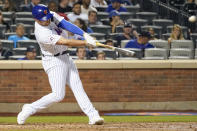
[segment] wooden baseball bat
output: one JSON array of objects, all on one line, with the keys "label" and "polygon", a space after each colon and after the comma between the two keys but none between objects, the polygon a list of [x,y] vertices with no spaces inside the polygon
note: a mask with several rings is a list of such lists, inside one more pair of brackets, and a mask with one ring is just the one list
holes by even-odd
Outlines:
[{"label": "wooden baseball bat", "polygon": [[104,47],[110,49],[114,51],[116,51],[122,54],[129,56],[134,56],[135,53],[136,52],[125,49],[116,47],[103,44],[99,42],[98,43],[97,41],[96,46],[99,46]]}]

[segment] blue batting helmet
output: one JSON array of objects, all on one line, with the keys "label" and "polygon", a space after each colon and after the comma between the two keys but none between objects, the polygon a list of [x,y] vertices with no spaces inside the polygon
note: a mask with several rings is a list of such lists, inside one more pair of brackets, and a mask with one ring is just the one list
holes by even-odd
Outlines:
[{"label": "blue batting helmet", "polygon": [[42,21],[46,21],[52,17],[53,16],[50,12],[47,6],[41,4],[37,4],[39,5],[34,6],[32,10],[32,14],[35,19]]}]

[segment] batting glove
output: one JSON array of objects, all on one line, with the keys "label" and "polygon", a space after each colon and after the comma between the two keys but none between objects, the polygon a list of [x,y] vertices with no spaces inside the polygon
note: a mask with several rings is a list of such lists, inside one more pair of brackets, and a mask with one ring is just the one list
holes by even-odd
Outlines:
[{"label": "batting glove", "polygon": [[85,34],[83,35],[87,43],[93,46],[96,46],[97,40],[96,40],[91,36],[87,33],[83,33]]}]

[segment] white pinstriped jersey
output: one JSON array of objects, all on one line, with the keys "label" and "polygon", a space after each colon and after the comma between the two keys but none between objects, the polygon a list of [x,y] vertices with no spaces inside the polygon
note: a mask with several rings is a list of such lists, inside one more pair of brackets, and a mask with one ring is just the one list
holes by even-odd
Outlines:
[{"label": "white pinstriped jersey", "polygon": [[51,12],[53,15],[53,19],[49,26],[42,26],[37,23],[35,23],[35,35],[38,42],[41,48],[41,50],[44,55],[44,57],[42,57],[42,64],[46,73],[47,73],[52,91],[52,92],[47,95],[44,96],[38,100],[28,105],[32,108],[29,112],[31,112],[31,115],[35,113],[40,110],[44,109],[48,107],[52,104],[60,101],[63,100],[66,92],[65,88],[66,84],[68,84],[72,91],[80,107],[85,114],[89,117],[90,121],[95,117],[100,117],[97,110],[95,109],[89,99],[84,90],[76,67],[72,59],[72,58],[65,54],[56,56],[53,56],[54,54],[61,53],[67,49],[67,47],[63,45],[56,45],[56,43],[60,38],[62,36],[66,38],[68,38],[67,32],[57,26],[59,23],[63,18],[53,12]]},{"label": "white pinstriped jersey", "polygon": [[63,45],[55,45],[58,40],[59,40],[61,36],[65,38],[69,38],[68,37],[67,31],[66,31],[61,28],[60,28],[57,26],[62,19],[65,19],[57,14],[57,13],[50,11],[53,15],[53,18],[49,26],[42,26],[35,22],[35,32],[34,30],[35,36],[37,41],[40,46],[42,53],[42,54],[47,55],[52,55],[63,52],[64,51],[67,49],[67,46]]}]

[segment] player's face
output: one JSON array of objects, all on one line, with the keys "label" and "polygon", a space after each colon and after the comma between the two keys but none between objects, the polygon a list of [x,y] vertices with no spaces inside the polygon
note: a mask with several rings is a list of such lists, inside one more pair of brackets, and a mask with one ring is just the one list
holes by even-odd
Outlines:
[{"label": "player's face", "polygon": [[36,22],[43,26],[48,26],[50,24],[51,20],[50,19],[46,21],[42,21],[36,20]]}]

